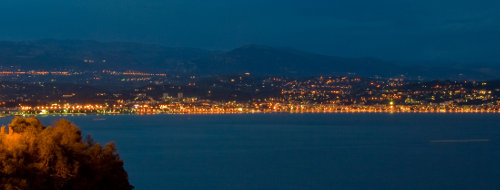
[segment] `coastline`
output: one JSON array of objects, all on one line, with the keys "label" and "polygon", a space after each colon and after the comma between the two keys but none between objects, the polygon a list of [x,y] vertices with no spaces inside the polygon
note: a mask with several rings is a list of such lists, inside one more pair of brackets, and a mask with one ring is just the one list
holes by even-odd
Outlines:
[{"label": "coastline", "polygon": [[351,110],[347,111],[344,110],[340,111],[276,111],[234,112],[153,112],[143,113],[139,112],[123,113],[46,113],[42,114],[30,113],[18,113],[0,114],[0,118],[5,117],[9,117],[20,116],[24,117],[55,116],[99,116],[122,115],[135,115],[139,116],[146,115],[242,115],[265,114],[466,114],[500,114],[500,110],[484,110],[462,111],[447,110],[429,111],[403,111],[399,110],[395,111],[384,110],[380,111],[356,110]]}]

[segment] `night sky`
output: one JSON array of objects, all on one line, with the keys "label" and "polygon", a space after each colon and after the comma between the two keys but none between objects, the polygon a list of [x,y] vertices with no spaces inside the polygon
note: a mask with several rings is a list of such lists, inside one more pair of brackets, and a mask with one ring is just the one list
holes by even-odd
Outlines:
[{"label": "night sky", "polygon": [[0,7],[0,22],[2,26],[0,33],[0,40],[75,39],[83,39],[103,41],[128,41],[154,43],[177,47],[191,47],[226,50],[247,44],[257,44],[295,48],[330,55],[357,57],[368,56],[391,60],[417,61],[480,62],[497,62],[500,57],[500,1],[495,0],[353,0],[158,0],[2,0]]}]

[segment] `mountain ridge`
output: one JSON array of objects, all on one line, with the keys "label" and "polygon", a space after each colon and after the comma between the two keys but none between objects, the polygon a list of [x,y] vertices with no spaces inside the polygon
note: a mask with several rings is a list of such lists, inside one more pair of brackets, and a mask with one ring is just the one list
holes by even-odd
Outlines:
[{"label": "mountain ridge", "polygon": [[423,76],[429,78],[437,78],[441,77],[448,78],[458,77],[467,78],[499,78],[499,71],[494,68],[479,68],[475,69],[465,68],[454,69],[424,66],[403,66],[371,57],[350,58],[346,57],[324,55],[290,48],[279,48],[265,45],[249,44],[227,51],[208,50],[197,48],[171,47],[155,44],[147,44],[131,42],[101,42],[86,40],[40,40],[36,41],[0,41],[0,69],[17,69],[30,70],[34,69],[45,70],[53,69],[79,71],[92,71],[109,70],[124,71],[131,70],[147,72],[162,72],[176,74],[193,74],[204,75],[231,74],[249,72],[258,75],[289,76],[338,75],[349,73],[354,73],[361,76],[381,76],[390,77],[402,75],[413,77]]}]

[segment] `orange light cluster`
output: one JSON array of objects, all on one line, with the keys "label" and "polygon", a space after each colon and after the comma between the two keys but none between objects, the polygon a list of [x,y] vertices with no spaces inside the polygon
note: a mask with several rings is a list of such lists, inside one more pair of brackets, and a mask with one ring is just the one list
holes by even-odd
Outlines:
[{"label": "orange light cluster", "polygon": [[151,73],[135,72],[124,72],[123,75],[139,76],[160,76],[164,77],[168,75],[161,73]]}]

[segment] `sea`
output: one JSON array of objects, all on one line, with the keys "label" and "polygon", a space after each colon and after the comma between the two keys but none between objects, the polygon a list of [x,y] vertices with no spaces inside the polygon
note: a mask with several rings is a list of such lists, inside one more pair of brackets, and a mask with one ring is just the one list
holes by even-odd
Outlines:
[{"label": "sea", "polygon": [[[39,117],[45,125],[50,125],[60,118],[65,118],[79,126],[84,134],[89,134],[99,143],[115,142],[129,176],[130,183],[138,190],[160,189],[181,190],[320,190],[347,189],[407,189],[455,189],[500,189],[500,114],[394,113],[338,113],[334,114],[257,114],[213,115],[98,115],[76,116],[51,116]],[[0,124],[8,124],[12,117],[0,118]]]}]

